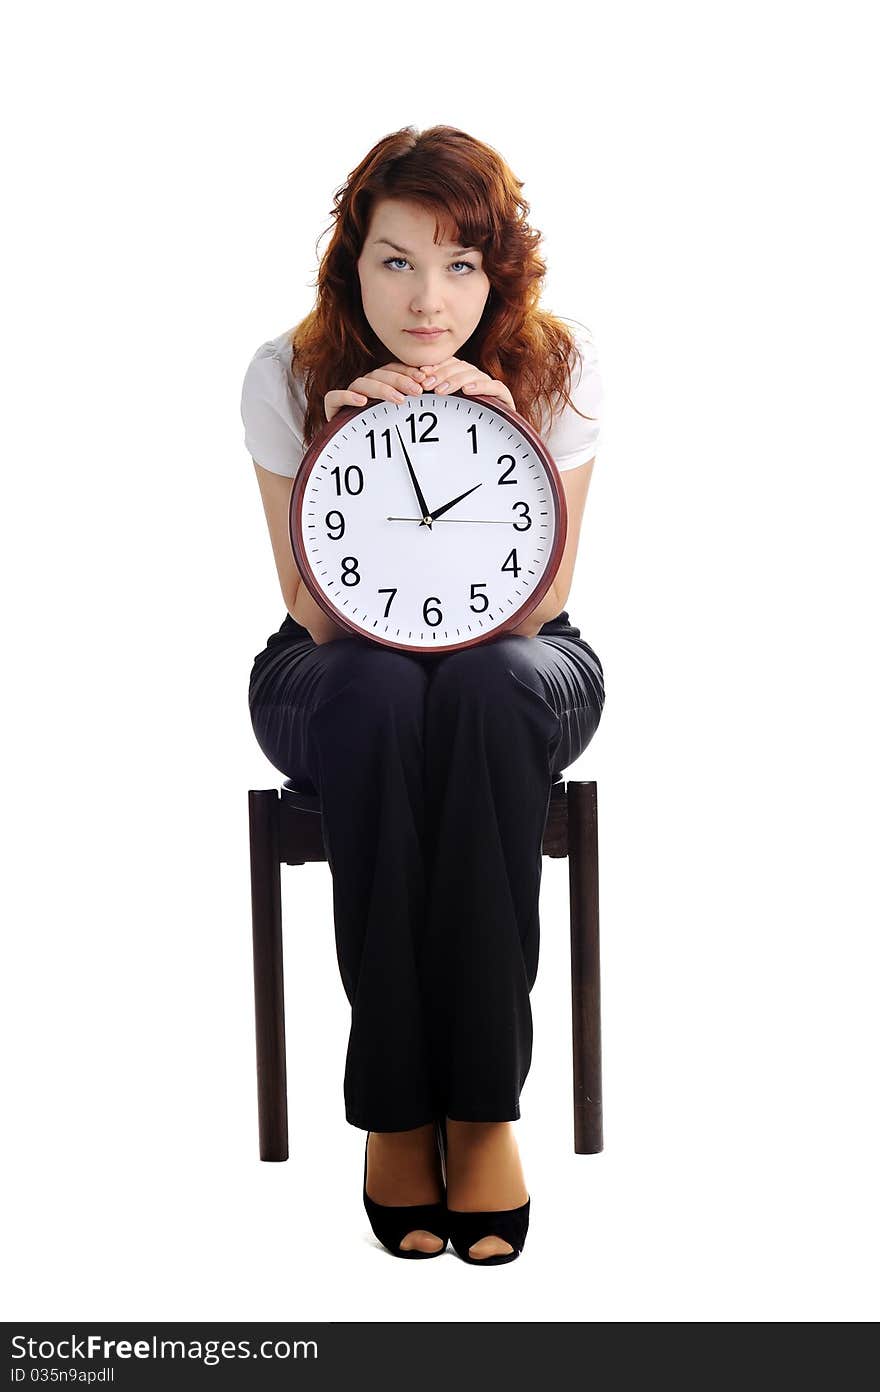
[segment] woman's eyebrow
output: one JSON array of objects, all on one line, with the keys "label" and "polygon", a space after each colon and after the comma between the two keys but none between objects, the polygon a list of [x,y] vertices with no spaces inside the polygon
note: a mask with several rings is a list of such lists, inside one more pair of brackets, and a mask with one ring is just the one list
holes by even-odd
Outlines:
[{"label": "woman's eyebrow", "polygon": [[[406,256],[410,256],[414,254],[410,251],[402,247],[398,246],[386,238],[379,238],[374,241],[374,245],[384,244],[390,246],[395,250]],[[477,247],[452,247],[449,251],[460,252],[478,251]]]}]

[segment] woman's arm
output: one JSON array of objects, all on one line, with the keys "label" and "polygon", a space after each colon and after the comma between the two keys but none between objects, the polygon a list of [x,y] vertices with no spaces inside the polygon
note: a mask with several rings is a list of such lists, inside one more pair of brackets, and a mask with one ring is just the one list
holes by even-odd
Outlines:
[{"label": "woman's arm", "polygon": [[295,563],[289,537],[289,506],[294,479],[266,470],[254,460],[255,469],[261,495],[281,590],[288,612],[292,614],[298,592],[302,586],[301,576]]},{"label": "woman's arm", "polygon": [[264,469],[254,461],[282,593],[288,613],[309,632],[318,645],[350,634],[336,625],[316,603],[304,584],[293,557],[289,534],[289,506],[294,480]]},{"label": "woman's arm", "polygon": [[350,632],[336,624],[317,603],[305,584],[301,584],[298,591],[292,616],[299,623],[307,629],[316,644],[321,644],[345,637],[352,636]]},{"label": "woman's arm", "polygon": [[536,636],[541,627],[560,612],[561,607],[556,599],[555,585],[551,585],[545,596],[523,622],[516,627],[505,631],[505,635],[509,634],[531,638]]},{"label": "woman's arm", "polygon": [[563,555],[554,580],[553,585],[559,604],[559,612],[566,606],[571,588],[586,501],[595,461],[593,457],[583,464],[570,469],[560,471],[567,503],[567,536]]}]

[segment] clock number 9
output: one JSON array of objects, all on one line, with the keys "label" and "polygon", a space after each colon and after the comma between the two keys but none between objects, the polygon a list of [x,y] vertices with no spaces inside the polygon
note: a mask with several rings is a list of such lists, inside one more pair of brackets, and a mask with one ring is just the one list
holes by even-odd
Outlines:
[{"label": "clock number 9", "polygon": [[[343,536],[345,529],[345,524],[343,516],[341,512],[337,510],[332,510],[325,515],[325,525],[328,529],[328,538],[332,540],[339,540]],[[332,530],[338,527],[338,532],[334,535]],[[333,518],[338,518],[338,521],[332,521]]]}]

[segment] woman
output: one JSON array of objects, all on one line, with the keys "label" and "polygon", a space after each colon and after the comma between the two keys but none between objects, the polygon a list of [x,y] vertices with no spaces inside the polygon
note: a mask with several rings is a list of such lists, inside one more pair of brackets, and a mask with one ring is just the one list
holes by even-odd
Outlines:
[{"label": "woman", "polygon": [[[318,789],[333,890],[338,963],[353,1015],[344,1078],[346,1119],[366,1132],[363,1199],[374,1233],[396,1256],[439,1256],[449,1239],[463,1260],[488,1266],[514,1260],[524,1244],[531,1204],[512,1128],[533,1051],[529,993],[537,973],[542,839],[552,779],[580,755],[595,733],[604,703],[603,666],[565,611],[597,436],[601,386],[590,337],[537,307],[544,266],[515,176],[496,152],[458,129],[438,125],[421,134],[407,127],[379,141],[336,194],[334,234],[320,264],[315,307],[297,327],[260,346],[248,366],[241,397],[246,446],[253,457],[288,615],[253,662],[248,704],[256,739],[275,768]],[[548,595],[521,626],[472,649],[411,656],[340,630],[314,601],[295,569],[287,530],[292,477],[317,430],[342,409],[426,391],[494,396],[537,428],[562,473],[568,505],[568,544]]]}]

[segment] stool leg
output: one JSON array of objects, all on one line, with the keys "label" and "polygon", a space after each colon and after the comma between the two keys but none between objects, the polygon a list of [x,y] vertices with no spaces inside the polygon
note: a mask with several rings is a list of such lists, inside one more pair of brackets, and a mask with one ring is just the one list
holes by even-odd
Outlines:
[{"label": "stool leg", "polygon": [[260,1158],[265,1161],[283,1161],[288,1159],[288,1138],[280,862],[278,828],[280,802],[278,790],[249,791],[249,813],[257,1068]]},{"label": "stool leg", "polygon": [[603,1149],[600,998],[597,791],[596,781],[569,781],[567,785],[569,842],[570,922],[572,985],[572,1018],[575,1154],[595,1154]]}]

